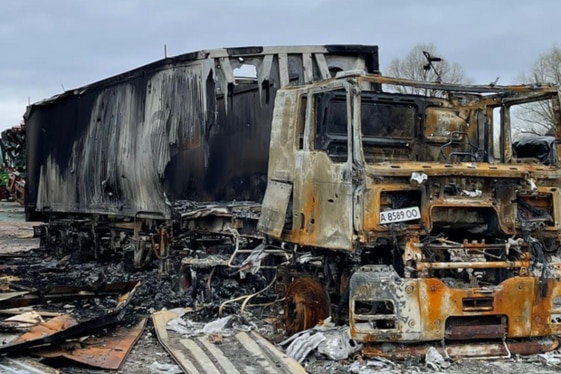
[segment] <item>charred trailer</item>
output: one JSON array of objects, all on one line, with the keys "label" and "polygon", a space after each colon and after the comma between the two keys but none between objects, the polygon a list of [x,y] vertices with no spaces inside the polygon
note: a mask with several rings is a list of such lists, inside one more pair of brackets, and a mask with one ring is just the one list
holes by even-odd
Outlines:
[{"label": "charred trailer", "polygon": [[[337,74],[337,78],[277,91],[270,146],[269,178],[258,227],[259,231],[293,249],[290,263],[281,269],[278,279],[286,299],[285,313],[289,332],[313,326],[318,319],[330,314],[349,324],[351,336],[364,344],[363,354],[401,357],[420,353],[427,343],[440,347],[444,355],[508,356],[512,353],[530,354],[557,347],[555,336],[561,332],[561,261],[560,257],[561,219],[561,117],[558,88],[546,86],[485,86],[433,84],[353,72]],[[554,137],[512,143],[512,113],[522,105],[549,106],[553,115]]]},{"label": "charred trailer", "polygon": [[183,231],[225,232],[227,228],[255,234],[255,226],[267,182],[267,165],[274,102],[278,88],[329,78],[339,71],[358,68],[374,73],[378,72],[378,50],[376,46],[346,45],[321,46],[251,47],[199,51],[161,60],[114,77],[69,91],[29,106],[25,118],[27,153],[26,215],[28,220],[44,221],[44,243],[62,250],[93,247],[97,257],[106,249],[126,248],[134,252],[134,263],[139,268],[151,252],[165,259],[170,240]]}]

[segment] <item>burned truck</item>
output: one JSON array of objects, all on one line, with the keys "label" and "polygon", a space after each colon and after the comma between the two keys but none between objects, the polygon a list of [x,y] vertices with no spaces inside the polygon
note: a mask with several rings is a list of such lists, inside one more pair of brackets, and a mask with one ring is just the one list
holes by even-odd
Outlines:
[{"label": "burned truck", "polygon": [[[310,315],[326,316],[329,310],[319,310],[325,290],[331,303],[337,301],[339,312],[347,310],[351,336],[367,345],[362,352],[373,355],[418,353],[414,346],[383,348],[370,343],[394,343],[442,342],[451,354],[506,356],[512,353],[532,353],[557,346],[552,340],[512,341],[518,339],[556,335],[561,331],[560,239],[559,138],[561,134],[558,88],[546,86],[478,86],[425,83],[361,73],[339,73],[335,79],[281,90],[277,94],[270,147],[269,178],[258,228],[270,238],[293,245],[292,265],[283,268],[281,278],[286,279],[287,311],[292,308],[291,325],[296,331]],[[555,122],[555,137],[512,143],[512,115],[519,106],[538,102],[551,108]],[[416,88],[435,96],[395,94],[395,86]],[[498,343],[486,346],[465,344],[480,340]]]},{"label": "burned truck", "polygon": [[[163,277],[179,269],[170,260],[173,250],[184,254],[178,276],[185,288],[195,287],[198,277],[208,269],[204,283],[210,288],[215,268],[230,268],[241,278],[263,273],[268,283],[254,293],[223,302],[241,302],[242,310],[255,295],[273,293],[283,300],[286,332],[293,333],[311,327],[329,316],[350,326],[351,337],[364,344],[364,354],[398,354],[397,342],[405,355],[414,351],[416,343],[437,342],[452,354],[494,355],[538,352],[556,347],[556,340],[544,338],[561,333],[561,295],[559,259],[561,214],[559,208],[561,116],[557,88],[548,86],[455,85],[411,81],[379,75],[376,46],[258,47],[205,51],[167,59],[30,106],[26,115],[28,180],[26,186],[26,217],[44,221],[43,243],[63,250],[87,249],[97,257],[120,249],[134,254],[133,263],[139,268],[152,257],[159,258]],[[540,102],[551,107],[555,122],[555,136],[533,148],[512,146],[512,116],[518,106]],[[395,86],[414,87],[432,95],[396,93]],[[254,66],[254,76],[241,78],[234,71],[244,65]],[[466,343],[488,341],[490,345]]]}]

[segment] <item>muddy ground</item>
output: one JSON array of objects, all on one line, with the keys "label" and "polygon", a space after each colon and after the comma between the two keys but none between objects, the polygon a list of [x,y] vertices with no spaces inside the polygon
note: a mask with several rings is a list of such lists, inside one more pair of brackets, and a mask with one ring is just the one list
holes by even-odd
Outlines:
[{"label": "muddy ground", "polygon": [[[142,283],[128,308],[126,316],[121,323],[122,326],[131,327],[142,318],[148,318],[148,322],[142,335],[129,354],[121,369],[117,371],[100,370],[77,364],[71,361],[58,359],[43,360],[45,364],[59,369],[61,373],[173,373],[173,370],[163,370],[168,367],[177,369],[173,359],[163,348],[157,339],[150,318],[151,313],[165,308],[184,307],[191,301],[188,296],[178,291],[174,279],[162,281],[158,279],[156,267],[141,271],[130,271],[118,255],[101,262],[78,256],[57,257],[40,248],[38,240],[33,238],[33,224],[24,222],[23,210],[14,203],[0,202],[0,259],[2,267],[0,276],[10,275],[18,277],[18,287],[40,288],[50,284],[84,285],[107,281],[123,281],[140,280]],[[355,357],[337,362],[322,359],[322,356],[312,354],[303,364],[310,373],[399,373],[440,372],[464,374],[483,373],[504,373],[523,372],[528,374],[539,373],[557,373],[561,371],[561,353],[554,352],[549,354],[503,359],[477,360],[459,360],[441,365],[428,365],[421,359],[413,358],[405,363]],[[103,306],[104,301],[90,302],[83,300],[78,302],[61,305],[40,306],[42,310],[56,310],[61,308],[68,311],[79,319],[87,319],[96,313],[96,307]],[[211,320],[216,310],[211,308],[198,314],[198,318]],[[160,365],[160,371],[153,369],[156,362]],[[278,342],[279,336],[270,337]],[[240,287],[236,283],[231,287]]]}]

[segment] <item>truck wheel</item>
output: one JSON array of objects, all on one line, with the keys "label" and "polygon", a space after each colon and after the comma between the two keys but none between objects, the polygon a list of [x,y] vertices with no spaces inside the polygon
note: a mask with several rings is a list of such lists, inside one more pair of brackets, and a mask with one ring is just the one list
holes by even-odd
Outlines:
[{"label": "truck wheel", "polygon": [[314,327],[319,322],[329,316],[330,307],[327,295],[320,283],[316,280],[310,277],[303,277],[293,281],[288,287],[285,300],[285,307],[284,320],[287,333],[291,334]]}]

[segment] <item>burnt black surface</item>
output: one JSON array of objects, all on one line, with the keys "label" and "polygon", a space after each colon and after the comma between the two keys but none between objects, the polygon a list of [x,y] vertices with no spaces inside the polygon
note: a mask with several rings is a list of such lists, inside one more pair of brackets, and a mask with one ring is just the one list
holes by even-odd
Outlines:
[{"label": "burnt black surface", "polygon": [[[13,291],[33,290],[37,295],[50,290],[83,287],[87,290],[99,290],[99,294],[88,298],[79,296],[75,298],[65,297],[58,300],[46,296],[35,302],[38,309],[58,312],[70,309],[78,322],[98,317],[109,310],[115,309],[117,305],[113,287],[106,285],[121,282],[140,282],[127,306],[127,311],[132,309],[131,318],[149,317],[152,312],[165,308],[170,309],[178,307],[208,305],[199,313],[215,318],[218,307],[222,302],[238,296],[251,294],[264,288],[268,283],[263,274],[249,275],[244,279],[240,279],[239,273],[234,269],[219,267],[212,273],[211,290],[207,288],[208,277],[211,273],[211,268],[196,269],[196,279],[193,279],[193,288],[181,289],[179,276],[180,260],[188,254],[183,251],[171,251],[172,266],[170,277],[163,279],[159,276],[158,260],[152,260],[146,267],[139,269],[132,269],[131,253],[106,254],[101,261],[96,261],[91,258],[91,252],[84,250],[75,252],[62,258],[56,256],[55,252],[44,248],[38,248],[27,252],[17,253],[3,260],[5,265],[4,274],[17,276],[20,280],[10,285]],[[232,302],[226,310],[237,312],[240,304]]]},{"label": "burnt black surface", "polygon": [[[271,122],[275,95],[279,86],[277,61],[273,63],[271,74],[261,82],[257,80],[227,84],[212,72],[202,73],[197,64],[208,57],[209,52],[201,51],[164,59],[78,89],[67,91],[58,96],[30,106],[25,117],[28,174],[26,184],[26,211],[28,219],[46,220],[51,212],[117,214],[123,216],[132,216],[145,211],[164,217],[170,214],[163,201],[182,199],[204,201],[250,200],[260,202],[264,194],[266,183]],[[326,53],[341,58],[364,58],[369,72],[378,72],[378,48],[374,46],[348,45],[329,45]],[[165,168],[156,174],[154,164],[143,176],[146,160],[139,160],[143,151],[133,152],[125,167],[120,156],[125,152],[124,143],[133,146],[147,143],[146,150],[156,165],[165,164]],[[297,53],[288,55],[289,76],[292,83],[303,82],[303,67]],[[249,58],[263,52],[263,46],[226,49],[231,57]],[[151,87],[154,77],[162,72],[169,74],[160,86]],[[40,186],[41,172],[49,174],[49,186]],[[41,204],[44,212],[36,212],[41,187],[45,197]],[[138,193],[137,185],[147,185],[147,193]],[[318,79],[317,67],[314,61],[314,79]],[[154,92],[161,96],[161,101],[154,101]],[[138,171],[138,175],[128,175],[131,169]],[[57,188],[64,192],[57,195]]]}]

